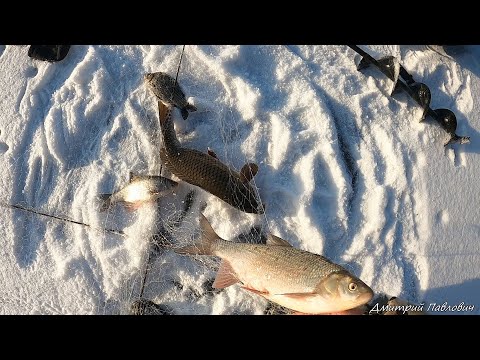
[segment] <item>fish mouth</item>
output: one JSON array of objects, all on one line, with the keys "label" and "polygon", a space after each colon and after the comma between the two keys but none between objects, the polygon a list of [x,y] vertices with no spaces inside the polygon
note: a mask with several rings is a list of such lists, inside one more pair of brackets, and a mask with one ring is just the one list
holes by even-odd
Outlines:
[{"label": "fish mouth", "polygon": [[362,305],[367,303],[372,299],[373,295],[373,292],[374,291],[370,290],[369,291],[359,296],[356,301],[359,305]]}]

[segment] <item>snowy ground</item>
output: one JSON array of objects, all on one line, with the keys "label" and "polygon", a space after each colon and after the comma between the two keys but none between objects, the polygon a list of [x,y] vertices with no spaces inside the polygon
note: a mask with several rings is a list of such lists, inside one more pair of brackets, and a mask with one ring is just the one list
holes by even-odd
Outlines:
[{"label": "snowy ground", "polygon": [[[160,167],[156,102],[143,83],[144,72],[165,71],[174,76],[182,46],[73,46],[64,61],[52,64],[29,59],[26,46],[0,46],[0,168],[4,171],[0,179],[0,202],[21,205],[91,224],[93,229],[3,207],[0,213],[0,314],[124,314],[138,297],[149,248],[149,239],[161,223],[172,229],[174,244],[190,243],[197,232],[199,211],[206,202],[205,214],[219,234],[227,239],[254,241],[245,235],[253,226],[288,240],[296,247],[324,255],[351,270],[379,294],[395,295],[414,302],[475,305],[474,314],[480,314],[480,133],[480,110],[477,98],[480,93],[480,46],[469,46],[450,60],[420,46],[364,46],[372,55],[396,55],[417,80],[426,83],[432,91],[432,108],[449,108],[457,114],[458,134],[471,136],[471,144],[442,148],[447,135],[430,121],[418,123],[421,111],[404,93],[393,99],[387,96],[391,83],[376,69],[356,72],[356,54],[345,46],[186,46],[179,82],[198,110],[185,121],[175,112],[177,134],[184,146],[201,150],[211,147],[222,161],[239,170],[246,161],[258,162],[260,170],[254,181],[267,210],[264,216],[245,214],[196,188],[193,206],[179,227],[171,227],[169,221],[181,211],[185,195],[194,187],[182,182],[176,194],[162,198],[159,209],[152,205],[131,214],[118,206],[107,213],[99,213],[96,195],[125,186],[130,170],[144,174],[158,174]],[[152,256],[143,297],[171,307],[176,314],[263,314],[268,302],[235,286],[219,291],[210,289],[216,266],[215,259],[196,260],[167,251]],[[104,232],[98,228],[124,229],[126,237]]]}]

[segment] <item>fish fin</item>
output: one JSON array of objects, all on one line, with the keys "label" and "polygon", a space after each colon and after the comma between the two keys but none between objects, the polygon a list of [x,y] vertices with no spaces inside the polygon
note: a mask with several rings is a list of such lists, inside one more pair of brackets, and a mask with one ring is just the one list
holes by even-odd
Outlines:
[{"label": "fish fin", "polygon": [[185,108],[190,112],[194,112],[198,110],[197,109],[194,105],[188,103]]},{"label": "fish fin", "polygon": [[145,203],[142,201],[137,201],[135,202],[129,203],[125,203],[124,206],[128,212],[132,212],[137,210]]},{"label": "fish fin", "polygon": [[179,184],[179,183],[175,181],[165,177],[160,176],[162,179],[164,183],[169,184],[172,188],[178,186]]},{"label": "fish fin", "polygon": [[240,172],[240,179],[242,183],[246,183],[250,181],[256,174],[258,171],[258,167],[259,166],[254,163],[246,163],[242,168]]},{"label": "fish fin", "polygon": [[209,147],[207,149],[208,156],[209,155],[217,159],[218,159],[218,158],[215,152]]},{"label": "fish fin", "polygon": [[215,280],[212,286],[217,289],[225,288],[239,282],[239,281],[231,265],[227,260],[223,259],[216,275]]},{"label": "fish fin", "polygon": [[215,232],[206,218],[203,214],[200,214],[200,222],[201,236],[199,240],[195,244],[179,248],[174,251],[179,254],[200,255],[213,255],[212,245],[220,238]]},{"label": "fish fin", "polygon": [[131,183],[138,179],[139,177],[138,175],[131,171],[129,173],[129,183]]},{"label": "fish fin", "polygon": [[181,109],[181,114],[183,119],[186,120],[187,120],[189,113],[186,107],[185,107]]},{"label": "fish fin", "polygon": [[104,212],[105,211],[112,205],[111,202],[111,198],[112,194],[108,193],[104,193],[106,194],[101,194],[98,196],[100,200],[100,212]]},{"label": "fish fin", "polygon": [[171,107],[166,105],[161,101],[159,99],[158,104],[159,114],[159,118],[161,126],[164,126],[165,123],[171,119],[171,115],[172,111],[171,112]]},{"label": "fish fin", "polygon": [[282,296],[293,299],[306,299],[311,297],[318,296],[318,295],[319,294],[311,292],[313,293],[292,293],[276,294],[276,296]]},{"label": "fish fin", "polygon": [[285,246],[292,247],[292,246],[289,242],[274,235],[268,233],[266,243],[268,245],[281,246]]},{"label": "fish fin", "polygon": [[251,288],[246,286],[242,286],[242,288],[258,295],[264,296],[270,294],[266,291],[263,291]]}]

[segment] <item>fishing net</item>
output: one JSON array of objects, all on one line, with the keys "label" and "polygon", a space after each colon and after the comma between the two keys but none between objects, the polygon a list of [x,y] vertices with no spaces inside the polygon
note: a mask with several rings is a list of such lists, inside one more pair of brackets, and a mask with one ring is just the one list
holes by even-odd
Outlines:
[{"label": "fishing net", "polygon": [[[266,301],[248,294],[232,300],[237,292],[212,289],[212,284],[219,261],[216,257],[201,256],[191,257],[176,255],[173,248],[193,243],[199,237],[198,220],[201,210],[208,216],[219,235],[233,241],[260,242],[268,225],[266,215],[248,215],[198,188],[182,182],[162,166],[159,156],[161,141],[156,98],[143,82],[144,73],[160,71],[176,76],[182,46],[123,47],[119,46],[73,46],[62,68],[39,64],[30,65],[26,71],[34,77],[27,80],[23,90],[27,95],[19,98],[19,114],[28,125],[11,162],[4,162],[11,170],[8,176],[2,178],[2,188],[11,190],[12,198],[2,199],[5,204],[17,204],[20,208],[9,208],[9,221],[1,226],[6,234],[13,234],[13,254],[21,271],[44,265],[52,272],[51,281],[44,282],[37,293],[55,293],[58,298],[71,291],[77,299],[60,301],[56,308],[44,306],[40,300],[22,308],[24,313],[168,314],[251,313],[252,303],[257,303],[257,312],[266,307]],[[236,93],[240,85],[235,76],[216,64],[217,58],[228,56],[236,47],[206,47],[186,46],[177,80],[188,98],[198,108],[185,122],[176,108],[173,114],[178,138],[184,147],[206,152],[210,147],[221,161],[238,173],[246,162],[258,162],[247,135],[254,119],[238,112]],[[181,182],[175,191],[133,212],[118,204],[101,213],[98,194],[118,191],[127,185],[129,171],[142,175],[162,175]],[[31,103],[36,101],[43,112],[31,110]],[[255,177],[251,185],[258,191]],[[8,299],[8,293],[6,289],[1,298]]]}]

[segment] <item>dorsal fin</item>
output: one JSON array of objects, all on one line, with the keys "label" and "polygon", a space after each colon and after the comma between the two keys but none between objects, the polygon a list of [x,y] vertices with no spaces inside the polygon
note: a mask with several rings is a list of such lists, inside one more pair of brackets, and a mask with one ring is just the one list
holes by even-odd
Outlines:
[{"label": "dorsal fin", "polygon": [[215,152],[209,147],[207,149],[208,156],[209,155],[217,159],[218,159],[218,158]]},{"label": "dorsal fin", "polygon": [[137,176],[134,172],[130,171],[129,174],[129,183],[131,183],[138,179],[138,174]]},{"label": "dorsal fin", "polygon": [[271,234],[268,234],[267,237],[266,243],[267,245],[278,246],[287,246],[291,247],[292,245],[288,242],[286,240],[282,239],[281,238]]},{"label": "dorsal fin", "polygon": [[254,163],[246,163],[242,168],[240,172],[240,179],[242,183],[246,183],[250,181],[256,174],[258,171],[258,167],[259,166]]}]

